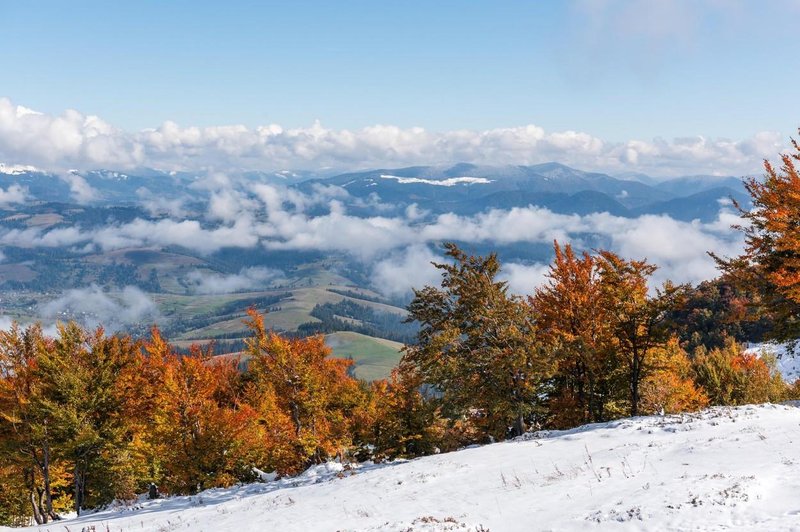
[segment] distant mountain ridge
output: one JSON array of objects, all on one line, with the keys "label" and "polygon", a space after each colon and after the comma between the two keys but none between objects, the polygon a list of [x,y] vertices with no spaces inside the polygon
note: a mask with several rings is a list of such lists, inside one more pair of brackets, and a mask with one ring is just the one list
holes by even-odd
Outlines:
[{"label": "distant mountain ridge", "polygon": [[[746,206],[749,198],[740,179],[735,177],[698,175],[659,180],[642,174],[629,173],[616,177],[603,173],[582,171],[556,162],[534,165],[511,165],[493,166],[464,163],[396,168],[384,168],[333,175],[306,171],[283,170],[270,172],[254,171],[234,173],[242,183],[272,183],[312,193],[318,185],[334,185],[346,189],[352,199],[346,207],[355,215],[372,215],[378,212],[371,206],[376,200],[399,211],[413,204],[434,214],[448,212],[472,214],[489,209],[507,209],[532,205],[567,214],[587,214],[604,211],[617,216],[633,217],[645,214],[663,214],[682,220],[712,220],[729,197]],[[169,172],[145,168],[121,172],[104,169],[53,174],[22,165],[0,165],[0,187],[18,184],[28,190],[29,199],[47,202],[67,202],[82,179],[94,193],[91,201],[101,204],[118,203],[141,203],[156,195],[161,199],[179,199],[199,202],[207,192],[202,185],[205,175],[186,172]]]},{"label": "distant mountain ridge", "polygon": [[376,195],[384,202],[399,206],[415,204],[434,213],[453,212],[461,214],[473,214],[490,208],[505,209],[535,205],[566,214],[587,214],[604,211],[617,216],[633,217],[645,214],[665,214],[681,220],[713,220],[724,202],[731,198],[746,206],[749,199],[740,179],[734,177],[690,176],[661,181],[639,174],[628,179],[616,178],[604,173],[581,171],[556,162],[534,165],[485,166],[463,163],[446,166],[416,166],[392,169],[386,168],[342,174],[325,179],[304,181],[296,186],[309,192],[318,183],[344,187],[353,197],[368,198]]}]

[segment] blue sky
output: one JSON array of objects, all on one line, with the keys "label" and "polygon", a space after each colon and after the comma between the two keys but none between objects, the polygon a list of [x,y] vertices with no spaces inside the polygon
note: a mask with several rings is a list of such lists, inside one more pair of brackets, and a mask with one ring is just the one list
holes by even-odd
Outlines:
[{"label": "blue sky", "polygon": [[309,126],[316,118],[330,128],[357,128],[374,124],[424,127],[431,130],[479,129],[535,124],[549,130],[581,130],[610,141],[693,135],[738,138],[766,130],[792,134],[800,123],[795,107],[800,71],[795,45],[800,3],[787,0],[748,2],[703,0],[486,2],[455,1],[351,2],[206,2],[198,1],[76,2],[0,1],[1,95],[17,104],[55,115],[69,108],[97,115],[119,128],[137,130],[172,120],[183,126],[280,124],[285,127]]}]

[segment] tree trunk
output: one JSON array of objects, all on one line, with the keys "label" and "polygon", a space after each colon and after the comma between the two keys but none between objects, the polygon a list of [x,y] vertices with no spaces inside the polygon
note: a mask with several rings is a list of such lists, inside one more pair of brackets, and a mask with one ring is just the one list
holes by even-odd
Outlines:
[{"label": "tree trunk", "polygon": [[639,385],[641,370],[641,362],[638,357],[634,354],[631,370],[630,386],[631,398],[631,416],[635,417],[639,415]]},{"label": "tree trunk", "polygon": [[33,514],[34,519],[38,525],[47,524],[47,516],[42,514],[40,506],[37,500],[36,491],[35,487],[30,493],[30,500],[32,508]]},{"label": "tree trunk", "polygon": [[74,470],[74,486],[75,508],[76,514],[80,516],[83,503],[84,490],[83,473],[80,464],[80,460],[76,460]]},{"label": "tree trunk", "polygon": [[49,443],[45,443],[43,450],[43,475],[45,503],[44,512],[54,521],[61,518],[53,511],[52,498],[50,473],[49,469],[50,461],[50,454]]},{"label": "tree trunk", "polygon": [[52,506],[51,481],[49,468],[50,464],[50,454],[49,443],[45,435],[45,439],[41,445],[42,456],[40,461],[38,454],[38,448],[34,448],[31,455],[36,468],[42,474],[43,489],[37,486],[35,478],[35,470],[30,470],[30,481],[29,488],[31,491],[30,495],[34,513],[34,518],[38,524],[45,524],[52,520],[56,520],[60,517],[53,511]]},{"label": "tree trunk", "polygon": [[294,423],[296,436],[300,435],[302,429],[302,425],[300,420],[300,416],[299,407],[294,401],[291,405],[291,412],[293,423]]},{"label": "tree trunk", "polygon": [[521,436],[525,433],[526,429],[525,420],[524,422],[524,417],[521,413],[517,415],[514,424],[514,436],[516,437]]}]

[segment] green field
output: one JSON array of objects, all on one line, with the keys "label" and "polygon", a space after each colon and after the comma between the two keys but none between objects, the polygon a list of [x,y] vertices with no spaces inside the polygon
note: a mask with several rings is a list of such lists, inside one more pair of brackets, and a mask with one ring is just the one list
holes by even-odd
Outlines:
[{"label": "green field", "polygon": [[335,356],[344,358],[349,357],[355,361],[355,373],[357,377],[367,380],[375,380],[388,377],[391,371],[396,365],[400,358],[400,350],[404,344],[383,339],[367,336],[352,332],[337,332],[325,336],[326,342],[333,350]]},{"label": "green field", "polygon": [[[202,296],[160,295],[156,296],[161,311],[166,315],[185,317],[205,313],[213,313],[215,308],[234,300],[286,292],[291,292],[291,296],[275,304],[281,309],[264,315],[265,326],[280,331],[295,331],[302,323],[319,321],[310,314],[316,304],[335,303],[345,299],[355,300],[358,304],[381,311],[404,315],[406,311],[404,309],[370,301],[355,299],[331,292],[326,288],[342,288],[342,286],[321,287],[293,288],[259,292],[243,293],[232,295]],[[246,332],[242,314],[222,316],[212,324],[201,328],[186,331],[174,340],[196,340],[205,339],[216,335]]]}]

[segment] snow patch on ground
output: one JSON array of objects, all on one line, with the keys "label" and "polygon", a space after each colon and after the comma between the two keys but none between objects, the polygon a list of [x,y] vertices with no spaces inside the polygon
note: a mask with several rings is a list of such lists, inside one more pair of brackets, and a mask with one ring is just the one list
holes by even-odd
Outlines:
[{"label": "snow patch on ground", "polygon": [[444,186],[449,187],[461,184],[465,184],[469,185],[476,184],[488,184],[494,181],[486,178],[478,177],[470,177],[466,176],[460,177],[454,177],[441,180],[434,180],[411,177],[404,177],[382,174],[379,176],[384,179],[392,179],[396,180],[401,184],[425,184],[437,186]]},{"label": "snow patch on ground", "polygon": [[39,530],[63,530],[160,531],[178,530],[243,532],[253,530],[312,531],[385,531],[644,530],[721,530],[734,528],[766,531],[799,530],[800,518],[800,407],[770,404],[735,408],[719,407],[692,414],[632,418],[560,431],[539,431],[511,441],[406,461],[349,466],[336,462],[316,466],[297,477],[230,488],[209,490],[192,497],[180,497],[116,506],[91,515],[45,526]]}]

